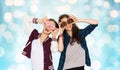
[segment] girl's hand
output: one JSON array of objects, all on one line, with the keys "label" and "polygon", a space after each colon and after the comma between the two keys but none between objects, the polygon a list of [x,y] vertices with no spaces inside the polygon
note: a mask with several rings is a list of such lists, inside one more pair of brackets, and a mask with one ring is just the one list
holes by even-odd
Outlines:
[{"label": "girl's hand", "polygon": [[70,18],[72,18],[74,22],[72,24],[76,23],[80,21],[78,18],[73,15],[70,15]]},{"label": "girl's hand", "polygon": [[60,22],[59,24],[59,28],[65,29],[65,27],[67,24],[67,22]]},{"label": "girl's hand", "polygon": [[46,22],[47,20],[48,22],[48,18],[46,17],[45,17],[41,19],[36,20],[38,21],[36,22],[43,24],[43,26]]},{"label": "girl's hand", "polygon": [[60,22],[59,25],[59,33],[62,34],[63,34],[64,29],[65,31],[65,25],[66,27],[67,23]]},{"label": "girl's hand", "polygon": [[59,29],[57,27],[56,29],[52,31],[52,38],[56,38],[59,32]]}]

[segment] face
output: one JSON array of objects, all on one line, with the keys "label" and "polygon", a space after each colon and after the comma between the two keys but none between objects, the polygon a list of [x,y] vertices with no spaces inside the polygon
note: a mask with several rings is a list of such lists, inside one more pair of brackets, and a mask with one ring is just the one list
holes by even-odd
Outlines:
[{"label": "face", "polygon": [[44,26],[44,28],[43,32],[47,34],[50,34],[54,29],[55,31],[56,26],[55,28],[55,22],[53,21],[47,21]]},{"label": "face", "polygon": [[74,21],[70,18],[65,18],[67,17],[61,19],[61,25],[59,25],[63,28],[64,26],[66,30],[72,30],[72,26],[74,25],[70,24]]}]

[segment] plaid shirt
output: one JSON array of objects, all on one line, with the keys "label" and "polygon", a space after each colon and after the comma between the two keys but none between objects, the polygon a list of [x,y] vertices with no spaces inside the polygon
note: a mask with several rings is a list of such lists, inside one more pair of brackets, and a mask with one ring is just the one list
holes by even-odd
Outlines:
[{"label": "plaid shirt", "polygon": [[[82,37],[80,42],[82,47],[85,51],[85,62],[87,66],[91,66],[91,63],[88,49],[86,43],[85,37],[93,31],[97,25],[93,25],[92,24],[88,25],[85,29],[81,29],[80,28],[79,33],[81,36]],[[63,70],[63,68],[66,56],[66,50],[70,40],[70,36],[66,33],[64,35],[64,49],[62,53],[61,54],[59,62],[58,70]]]}]

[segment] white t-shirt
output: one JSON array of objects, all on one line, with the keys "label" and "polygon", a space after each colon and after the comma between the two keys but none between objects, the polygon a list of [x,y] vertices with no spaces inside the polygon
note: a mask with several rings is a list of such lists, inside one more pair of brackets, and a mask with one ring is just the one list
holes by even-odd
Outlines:
[{"label": "white t-shirt", "polygon": [[[34,40],[33,41],[31,47],[31,61],[33,70],[44,70],[44,53],[43,46],[44,45],[40,44],[40,39],[39,38]],[[50,48],[52,52],[54,52],[58,51],[58,46],[57,41],[51,41],[51,48]]]},{"label": "white t-shirt", "polygon": [[33,70],[44,70],[44,58],[43,47],[41,43],[40,45],[40,39],[39,38],[34,40],[33,39],[31,50],[31,61]]}]

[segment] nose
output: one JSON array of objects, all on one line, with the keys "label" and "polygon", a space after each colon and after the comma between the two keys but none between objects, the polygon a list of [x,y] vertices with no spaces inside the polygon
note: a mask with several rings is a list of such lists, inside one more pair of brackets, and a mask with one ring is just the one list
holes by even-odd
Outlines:
[{"label": "nose", "polygon": [[51,29],[50,25],[49,27],[48,25],[48,29]]},{"label": "nose", "polygon": [[66,26],[69,26],[69,24],[66,24]]}]

